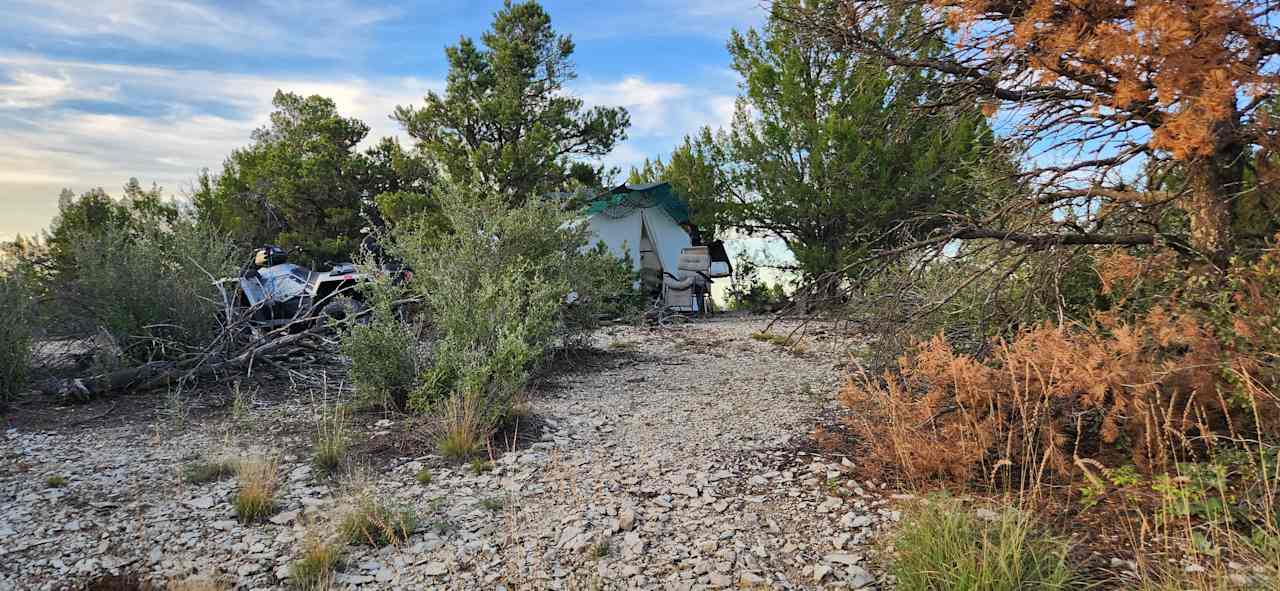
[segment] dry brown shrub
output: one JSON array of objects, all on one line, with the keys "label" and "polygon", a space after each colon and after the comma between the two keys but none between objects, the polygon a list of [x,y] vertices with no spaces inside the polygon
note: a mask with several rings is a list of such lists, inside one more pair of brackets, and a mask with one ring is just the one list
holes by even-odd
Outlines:
[{"label": "dry brown shrub", "polygon": [[1147,473],[1163,470],[1227,440],[1250,439],[1280,429],[1280,402],[1274,394],[1280,374],[1274,354],[1280,344],[1280,255],[1272,249],[1257,261],[1222,278],[1182,271],[1171,260],[1139,260],[1123,254],[1098,264],[1099,274],[1117,304],[1085,326],[1040,325],[993,343],[990,355],[981,359],[955,352],[941,336],[921,344],[912,354],[902,357],[898,374],[852,376],[840,395],[853,412],[849,421],[856,434],[870,445],[863,463],[919,480],[940,478],[963,482],[1001,478],[1034,485],[1049,480],[1070,480],[1081,462],[1095,461],[1112,466],[1130,462]]}]

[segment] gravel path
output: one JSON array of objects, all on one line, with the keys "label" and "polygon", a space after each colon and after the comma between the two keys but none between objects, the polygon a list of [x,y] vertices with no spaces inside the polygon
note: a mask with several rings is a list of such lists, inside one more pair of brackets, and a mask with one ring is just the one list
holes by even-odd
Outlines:
[{"label": "gravel path", "polygon": [[[477,474],[433,456],[384,450],[365,460],[364,487],[417,512],[420,526],[404,544],[381,548],[349,547],[336,587],[367,589],[688,589],[738,587],[769,589],[876,588],[884,582],[867,559],[873,531],[897,519],[875,485],[850,480],[839,457],[819,457],[796,449],[840,383],[844,346],[820,330],[797,352],[751,338],[766,322],[759,319],[720,319],[667,330],[612,328],[597,334],[598,353],[565,362],[533,394],[533,414],[545,423],[539,440],[518,450],[496,453],[493,471]],[[161,583],[196,576],[228,581],[237,589],[286,589],[288,569],[308,532],[332,531],[332,521],[351,505],[352,484],[315,475],[305,457],[319,404],[313,390],[302,386],[286,396],[260,400],[238,418],[224,411],[175,429],[172,407],[154,419],[88,429],[30,431],[17,424],[0,438],[0,589],[71,589],[103,574],[136,573]],[[200,485],[182,483],[178,469],[192,459],[217,453],[275,456],[282,472],[276,513],[268,523],[245,526],[236,521],[228,501],[238,486],[234,479]],[[398,433],[399,419],[361,418],[357,436],[374,444]],[[414,477],[425,467],[434,477],[424,486]],[[66,476],[66,486],[48,487],[48,477]]]}]

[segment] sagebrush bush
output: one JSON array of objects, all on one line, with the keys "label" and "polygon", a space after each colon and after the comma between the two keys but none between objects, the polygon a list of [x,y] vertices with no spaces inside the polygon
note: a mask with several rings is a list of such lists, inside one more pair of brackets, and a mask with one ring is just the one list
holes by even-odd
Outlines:
[{"label": "sagebrush bush", "polygon": [[434,223],[401,223],[393,237],[391,251],[417,271],[411,289],[424,301],[435,336],[430,361],[410,399],[410,405],[424,413],[456,395],[476,403],[481,432],[508,414],[513,402],[534,371],[541,367],[554,347],[578,343],[605,315],[615,315],[634,303],[632,271],[602,248],[588,246],[586,224],[574,223],[572,212],[563,212],[554,204],[534,200],[512,210],[501,201],[472,189],[453,187],[441,198],[452,232],[441,235]]},{"label": "sagebrush bush", "polygon": [[171,224],[139,230],[122,227],[105,226],[99,232],[67,237],[64,262],[50,278],[47,292],[55,299],[57,312],[63,317],[61,324],[83,332],[105,331],[115,340],[126,360],[134,362],[173,358],[210,343],[219,329],[218,317],[219,303],[211,278],[233,275],[241,251],[223,236],[181,218]]},{"label": "sagebrush bush", "polygon": [[1068,544],[1036,531],[1034,515],[1007,508],[988,520],[980,517],[966,504],[945,496],[937,496],[921,502],[910,509],[892,537],[893,551],[889,570],[896,578],[896,588],[903,591],[978,591],[1061,590],[1081,588],[1077,575],[1068,562]]},{"label": "sagebrush bush", "polygon": [[364,403],[401,408],[418,381],[419,363],[415,331],[397,311],[395,302],[405,295],[404,287],[392,283],[389,277],[381,277],[363,288],[370,308],[366,321],[353,324],[344,331],[341,337],[342,353],[351,359],[351,378],[357,394]]},{"label": "sagebrush bush", "polygon": [[23,277],[16,273],[7,273],[0,268],[0,310],[5,310],[4,319],[0,324],[0,408],[2,408],[22,391],[28,381],[32,358],[33,334],[35,327],[34,308],[30,291]]}]

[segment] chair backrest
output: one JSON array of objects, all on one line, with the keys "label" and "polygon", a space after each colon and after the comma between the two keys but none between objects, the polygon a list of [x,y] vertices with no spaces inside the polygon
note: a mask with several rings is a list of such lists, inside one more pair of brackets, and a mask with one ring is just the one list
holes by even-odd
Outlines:
[{"label": "chair backrest", "polygon": [[680,271],[693,271],[705,273],[709,272],[711,263],[711,259],[707,247],[703,246],[696,246],[682,249],[677,266]]}]

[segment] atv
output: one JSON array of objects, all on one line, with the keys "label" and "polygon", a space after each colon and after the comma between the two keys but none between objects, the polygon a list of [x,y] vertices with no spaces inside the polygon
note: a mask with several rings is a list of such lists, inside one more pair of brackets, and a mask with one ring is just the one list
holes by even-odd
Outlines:
[{"label": "atv", "polygon": [[[278,247],[269,245],[255,250],[251,263],[243,268],[238,277],[222,279],[216,283],[223,296],[229,326],[240,319],[246,319],[251,327],[258,330],[272,330],[287,326],[291,329],[305,330],[319,320],[359,320],[367,307],[364,296],[358,286],[374,279],[371,275],[358,269],[350,262],[332,264],[328,271],[316,271],[288,261],[288,252]],[[411,271],[392,265],[383,265],[382,272],[395,275],[394,281],[403,281],[412,277]]]}]

